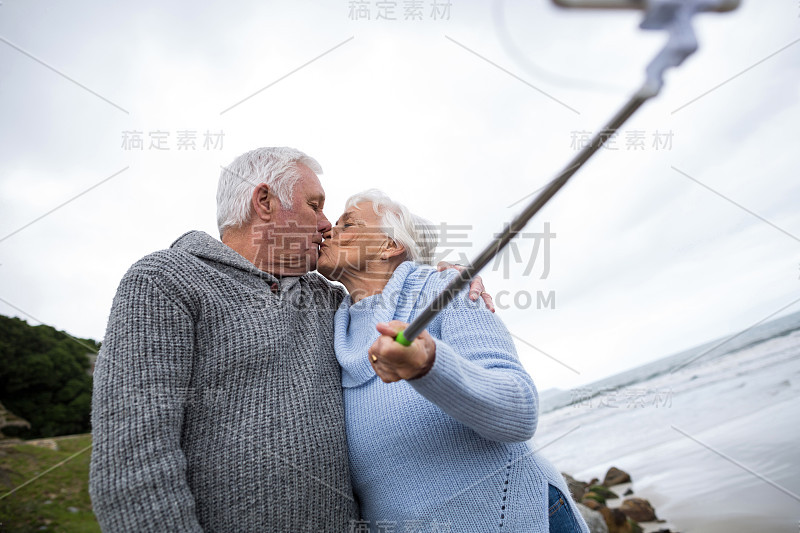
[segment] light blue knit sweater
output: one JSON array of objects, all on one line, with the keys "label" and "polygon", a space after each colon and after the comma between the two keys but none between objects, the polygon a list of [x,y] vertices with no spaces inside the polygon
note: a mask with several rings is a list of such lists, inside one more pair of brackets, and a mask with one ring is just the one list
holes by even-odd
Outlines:
[{"label": "light blue knit sweater", "polygon": [[[382,293],[353,304],[348,296],[335,315],[335,350],[342,372],[351,476],[363,519],[373,531],[394,530],[470,532],[509,531],[548,532],[548,482],[568,495],[566,484],[557,470],[537,453],[530,439],[536,430],[538,415],[538,396],[532,380],[518,360],[512,340],[502,323],[480,303],[470,302],[463,291],[427,328],[436,341],[436,360],[429,373],[419,379],[386,384],[375,375],[367,358],[367,349],[379,335],[374,325],[394,319],[410,322],[456,275],[453,270],[441,273],[407,261],[398,267]],[[569,502],[577,518],[583,524],[573,502]]]}]

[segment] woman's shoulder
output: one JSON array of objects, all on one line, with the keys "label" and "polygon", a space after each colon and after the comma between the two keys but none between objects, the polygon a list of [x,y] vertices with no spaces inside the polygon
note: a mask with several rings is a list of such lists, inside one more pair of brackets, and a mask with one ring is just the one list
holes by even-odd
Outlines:
[{"label": "woman's shoulder", "polygon": [[458,272],[454,269],[449,269],[439,272],[437,268],[429,265],[421,264],[410,261],[406,261],[399,266],[396,272],[403,277],[403,285],[406,290],[420,290],[424,291],[441,290],[445,288],[452,280],[458,276]]},{"label": "woman's shoulder", "polygon": [[[459,276],[459,272],[454,269],[439,271],[434,267],[427,265],[423,265],[407,262],[400,265],[397,270],[404,269],[400,273],[404,278],[402,285],[402,295],[399,301],[400,307],[410,307],[418,310],[427,306],[446,290],[450,283]],[[473,311],[482,307],[482,302],[472,302],[468,296],[469,285],[465,284],[455,297],[435,320],[441,320],[443,314],[451,314],[462,310]]]}]

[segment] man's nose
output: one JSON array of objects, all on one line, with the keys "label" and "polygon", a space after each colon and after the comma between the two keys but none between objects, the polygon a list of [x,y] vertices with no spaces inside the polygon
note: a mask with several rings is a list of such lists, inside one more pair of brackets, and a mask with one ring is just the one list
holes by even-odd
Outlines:
[{"label": "man's nose", "polygon": [[318,220],[318,231],[322,233],[327,238],[331,231],[332,225],[325,215],[321,214]]}]

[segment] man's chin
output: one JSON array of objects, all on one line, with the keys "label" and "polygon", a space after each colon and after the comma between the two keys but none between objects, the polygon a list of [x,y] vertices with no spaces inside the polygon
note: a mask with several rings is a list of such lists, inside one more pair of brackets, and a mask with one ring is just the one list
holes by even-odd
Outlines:
[{"label": "man's chin", "polygon": [[277,273],[273,272],[275,274],[282,276],[301,276],[317,269],[317,253],[310,253],[304,256],[300,256],[296,255],[292,256],[283,256]]}]

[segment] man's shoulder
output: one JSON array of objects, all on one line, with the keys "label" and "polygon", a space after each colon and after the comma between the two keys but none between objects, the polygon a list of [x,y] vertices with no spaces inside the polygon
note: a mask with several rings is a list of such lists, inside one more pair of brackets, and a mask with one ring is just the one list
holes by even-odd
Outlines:
[{"label": "man's shoulder", "polygon": [[155,251],[148,254],[133,263],[127,270],[120,283],[120,288],[132,284],[136,286],[143,282],[157,286],[163,291],[172,292],[189,293],[193,292],[192,288],[208,276],[208,267],[201,259],[185,249],[173,245],[169,248]]},{"label": "man's shoulder", "polygon": [[203,247],[210,248],[215,244],[224,246],[203,232],[199,231],[188,231],[173,241],[170,247],[149,253],[137,261],[130,267],[129,272],[133,273],[154,274],[167,274],[178,271],[183,271],[188,268],[201,266],[202,262],[196,253],[202,253]]},{"label": "man's shoulder", "polygon": [[172,248],[155,251],[148,254],[133,263],[125,276],[138,275],[143,275],[156,278],[163,278],[186,271],[187,268],[195,267],[200,265],[199,260],[191,254],[183,250]]},{"label": "man's shoulder", "polygon": [[141,305],[148,307],[158,304],[152,298],[165,302],[170,301],[188,313],[190,308],[187,302],[191,301],[190,295],[190,284],[185,281],[183,273],[192,260],[188,253],[172,249],[165,249],[156,251],[146,255],[131,265],[120,281],[115,294],[113,307],[121,309],[132,309],[131,305],[138,309],[137,313],[148,313]]}]

